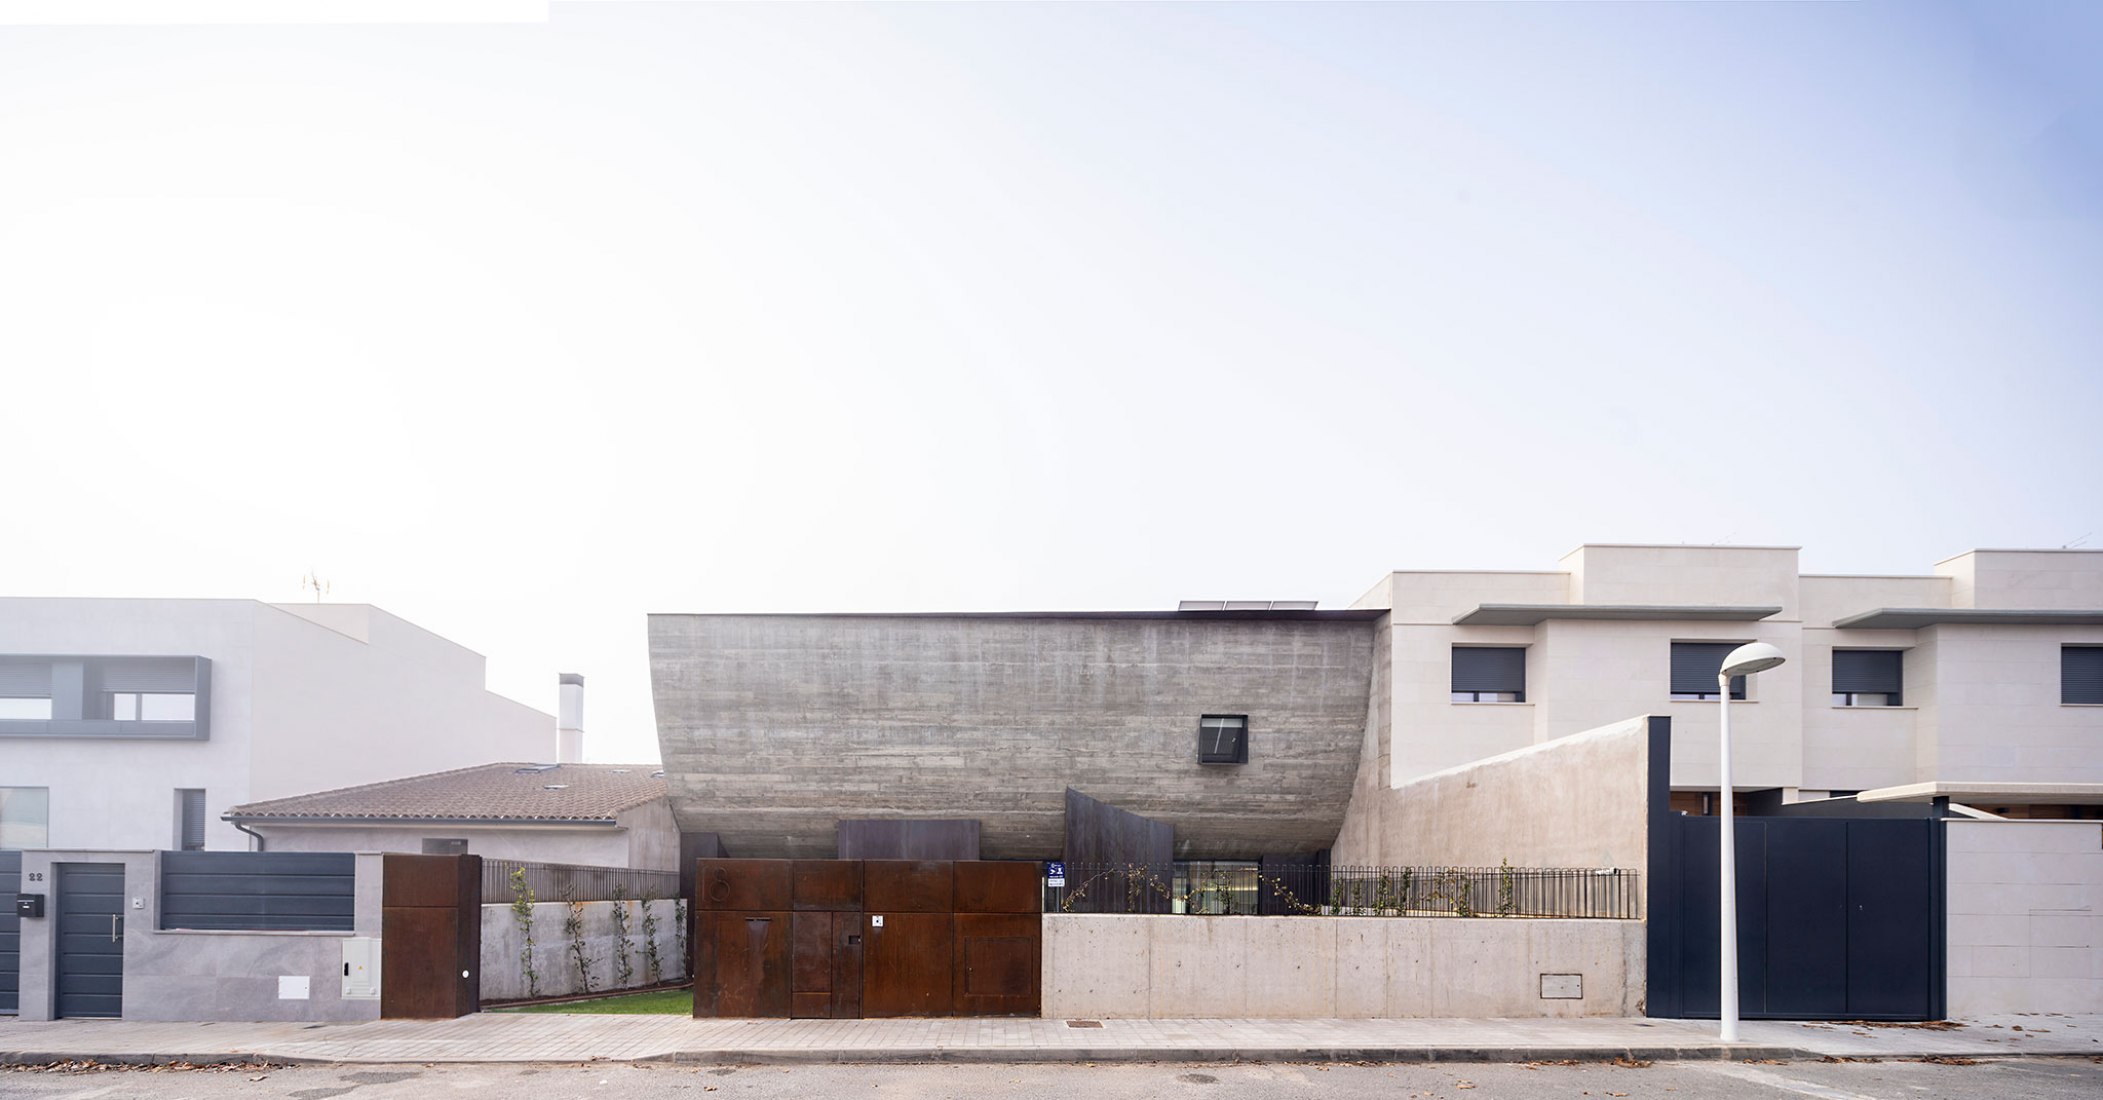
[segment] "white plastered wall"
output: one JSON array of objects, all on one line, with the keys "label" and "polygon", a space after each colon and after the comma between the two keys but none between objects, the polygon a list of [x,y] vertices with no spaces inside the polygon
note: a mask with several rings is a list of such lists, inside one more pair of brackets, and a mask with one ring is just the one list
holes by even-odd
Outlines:
[{"label": "white plastered wall", "polygon": [[2103,1013],[2103,822],[1999,821],[1947,821],[1947,1009],[1952,1018],[2015,1012]]}]

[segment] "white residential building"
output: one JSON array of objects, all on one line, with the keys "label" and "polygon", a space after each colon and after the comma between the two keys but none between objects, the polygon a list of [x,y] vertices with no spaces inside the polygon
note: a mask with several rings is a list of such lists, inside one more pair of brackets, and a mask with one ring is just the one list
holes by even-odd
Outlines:
[{"label": "white residential building", "polygon": [[249,847],[250,839],[220,816],[233,805],[502,760],[544,760],[555,751],[555,717],[486,690],[484,657],[373,606],[358,604],[274,604],[245,600],[0,598],[0,848],[136,849]]},{"label": "white residential building", "polygon": [[1949,558],[1919,576],[1801,575],[1795,547],[1584,545],[1543,572],[1395,572],[1354,605],[1387,611],[1375,703],[1390,710],[1382,746],[1389,785],[1647,712],[1672,717],[1672,782],[1680,806],[1700,812],[1718,786],[1716,670],[1724,651],[1748,641],[1772,642],[1789,660],[1754,678],[1732,710],[1737,791],[1776,792],[1782,802],[1930,783],[1963,793],[1973,805],[2019,815],[2090,816],[2098,810],[2078,786],[2103,782],[2103,550],[1975,550]]}]

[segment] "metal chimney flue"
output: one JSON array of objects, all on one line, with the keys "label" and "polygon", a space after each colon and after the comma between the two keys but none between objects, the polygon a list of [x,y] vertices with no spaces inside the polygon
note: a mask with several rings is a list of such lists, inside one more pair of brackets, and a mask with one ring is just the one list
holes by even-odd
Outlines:
[{"label": "metal chimney flue", "polygon": [[556,763],[578,763],[582,761],[583,727],[583,678],[580,674],[560,673],[559,680],[557,746]]}]

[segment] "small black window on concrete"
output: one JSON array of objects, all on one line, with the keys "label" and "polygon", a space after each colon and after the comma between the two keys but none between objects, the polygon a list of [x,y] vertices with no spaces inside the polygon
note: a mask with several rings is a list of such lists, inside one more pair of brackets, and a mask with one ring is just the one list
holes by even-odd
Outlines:
[{"label": "small black window on concrete", "polygon": [[1525,702],[1525,647],[1480,647],[1454,646],[1451,652],[1451,702]]},{"label": "small black window on concrete", "polygon": [[1200,721],[1198,740],[1198,759],[1201,764],[1245,764],[1248,760],[1248,736],[1247,715],[1203,715]]},{"label": "small black window on concrete", "polygon": [[1833,704],[1837,706],[1902,706],[1902,650],[1855,650],[1835,649],[1832,653],[1832,684]]},{"label": "small black window on concrete", "polygon": [[2103,705],[2103,646],[2063,646],[2061,652],[2062,704]]},{"label": "small black window on concrete", "polygon": [[[1670,693],[1672,698],[1714,700],[1719,699],[1718,678],[1725,657],[1742,643],[1672,642],[1670,656]],[[1737,676],[1729,681],[1730,699],[1743,700],[1746,696],[1745,676]]]}]

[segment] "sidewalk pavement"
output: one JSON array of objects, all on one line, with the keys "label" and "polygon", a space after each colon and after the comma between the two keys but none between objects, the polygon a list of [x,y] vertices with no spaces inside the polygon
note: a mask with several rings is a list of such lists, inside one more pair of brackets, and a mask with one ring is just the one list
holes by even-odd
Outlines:
[{"label": "sidewalk pavement", "polygon": [[1979,1018],[1945,1030],[1919,1026],[1755,1021],[1744,1023],[1742,1043],[1717,1042],[1714,1022],[1646,1019],[1104,1020],[1090,1027],[1063,1020],[1001,1018],[826,1021],[698,1020],[686,1017],[487,1013],[441,1021],[387,1020],[361,1024],[235,1023],[154,1023],[102,1020],[31,1022],[0,1018],[0,1064],[92,1060],[112,1062],[241,1061],[362,1063],[656,1061],[736,1063],[1227,1061],[1474,1061],[1794,1059],[2036,1055],[2103,1055],[2103,1015],[2022,1015]]}]

